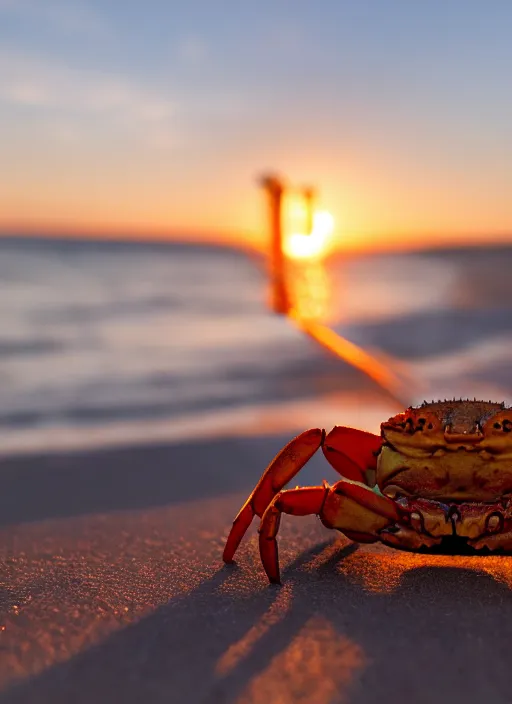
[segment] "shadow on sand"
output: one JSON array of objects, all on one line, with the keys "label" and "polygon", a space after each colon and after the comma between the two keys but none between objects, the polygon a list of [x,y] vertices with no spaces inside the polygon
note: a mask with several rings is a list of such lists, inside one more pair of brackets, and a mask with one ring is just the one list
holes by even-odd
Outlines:
[{"label": "shadow on sand", "polygon": [[344,561],[357,561],[358,570],[371,569],[370,554],[352,544],[341,546],[338,542],[321,544],[303,554],[283,572],[284,587],[247,588],[246,567],[221,568],[210,580],[64,663],[53,666],[37,676],[14,685],[0,696],[0,704],[80,702],[218,703],[223,702],[314,702],[318,704],[412,701],[421,703],[458,702],[510,702],[512,689],[510,643],[512,632],[512,598],[509,588],[483,571],[430,565],[404,570],[394,588],[389,589],[381,572],[381,584],[365,590],[341,568]]}]

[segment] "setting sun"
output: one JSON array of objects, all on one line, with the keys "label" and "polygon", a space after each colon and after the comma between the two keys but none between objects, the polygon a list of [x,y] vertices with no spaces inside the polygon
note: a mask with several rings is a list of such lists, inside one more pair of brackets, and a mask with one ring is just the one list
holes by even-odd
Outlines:
[{"label": "setting sun", "polygon": [[315,211],[313,215],[313,226],[310,234],[295,232],[285,236],[284,249],[286,256],[293,259],[318,258],[325,256],[328,252],[332,243],[334,226],[334,220],[332,215],[326,211]]}]

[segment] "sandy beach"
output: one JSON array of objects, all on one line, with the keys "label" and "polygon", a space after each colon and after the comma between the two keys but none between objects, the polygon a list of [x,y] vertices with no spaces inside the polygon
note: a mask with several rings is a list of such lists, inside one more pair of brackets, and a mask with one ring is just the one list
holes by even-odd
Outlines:
[{"label": "sandy beach", "polygon": [[[267,462],[290,437],[290,432],[231,434],[175,442],[23,456],[4,456],[0,464],[2,492],[0,498],[1,622],[0,703],[114,702],[315,702],[319,704],[391,702],[398,697],[418,702],[510,702],[509,625],[512,619],[512,559],[505,557],[459,557],[415,555],[378,546],[359,546],[323,528],[316,518],[282,520],[280,547],[284,586],[269,587],[260,564],[255,539],[256,524],[240,549],[236,567],[223,566],[220,552],[232,519]],[[300,475],[300,484],[318,483],[323,476],[333,481],[336,476],[319,456]]]}]

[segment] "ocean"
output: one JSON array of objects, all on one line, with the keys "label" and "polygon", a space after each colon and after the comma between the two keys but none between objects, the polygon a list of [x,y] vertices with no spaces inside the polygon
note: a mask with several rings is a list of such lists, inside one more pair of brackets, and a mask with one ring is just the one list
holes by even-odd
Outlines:
[{"label": "ocean", "polygon": [[[302,402],[327,394],[371,386],[363,376],[318,347],[286,320],[269,312],[267,276],[263,260],[236,249],[211,246],[8,238],[0,241],[0,447],[46,447],[67,435],[95,440],[135,437],[135,428],[173,427],[184,418],[197,418],[197,433],[220,412],[236,415],[271,404]],[[364,348],[384,356],[392,366],[408,375],[410,404],[432,397],[472,396],[512,400],[512,246],[500,246],[342,257],[330,261],[313,282],[322,281],[322,316],[335,331]]]}]

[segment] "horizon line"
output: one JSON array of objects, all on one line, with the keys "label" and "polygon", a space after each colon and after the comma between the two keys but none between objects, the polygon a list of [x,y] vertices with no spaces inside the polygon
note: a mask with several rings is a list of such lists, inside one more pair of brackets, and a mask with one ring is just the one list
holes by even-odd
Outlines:
[{"label": "horizon line", "polygon": [[[153,244],[171,244],[226,247],[254,251],[262,253],[266,251],[263,238],[258,238],[248,232],[237,234],[233,232],[193,231],[188,230],[144,231],[127,228],[105,229],[81,228],[59,229],[7,228],[0,226],[0,239],[5,240],[25,239],[63,241],[89,241],[110,243]],[[400,237],[406,233],[385,234],[355,233],[363,239],[359,245],[353,241],[345,244],[341,243],[331,249],[330,255],[358,253],[413,251],[435,249],[486,247],[497,247],[512,243],[512,232],[481,233],[477,232],[470,233],[454,232],[450,233],[419,231],[410,231],[416,237],[412,241],[409,235],[406,241],[400,241]]]}]

